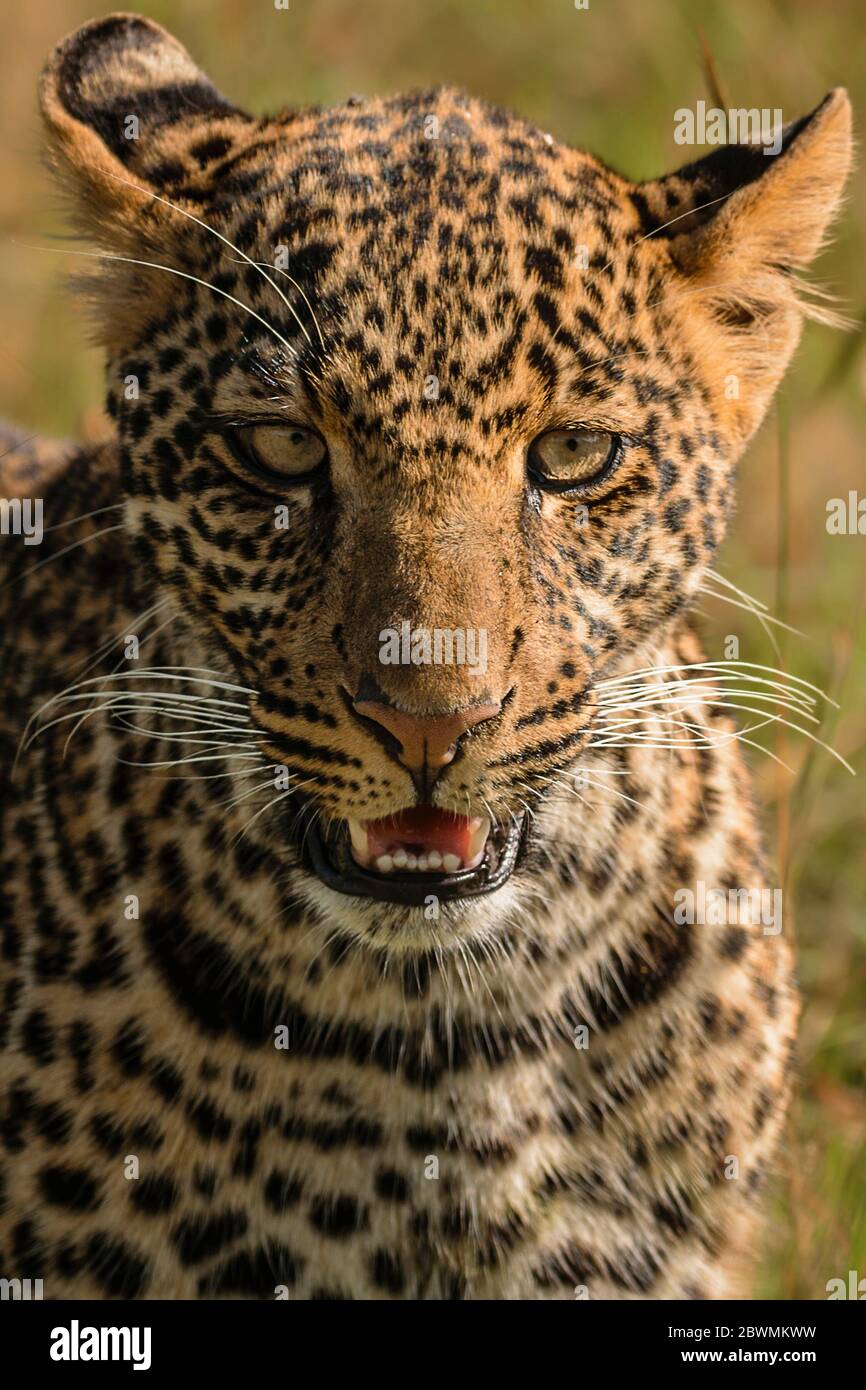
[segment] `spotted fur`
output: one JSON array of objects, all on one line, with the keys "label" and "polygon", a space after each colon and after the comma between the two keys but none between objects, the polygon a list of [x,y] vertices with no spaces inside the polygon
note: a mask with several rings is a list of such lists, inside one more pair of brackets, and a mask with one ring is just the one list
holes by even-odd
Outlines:
[{"label": "spotted fur", "polygon": [[[56,49],[40,90],[52,158],[95,257],[82,261],[97,335],[106,348],[111,438],[28,461],[9,435],[4,489],[43,489],[47,533],[39,550],[3,537],[3,832],[2,1275],[43,1278],[46,1297],[315,1298],[716,1298],[747,1290],[762,1204],[792,1082],[797,1003],[788,933],[677,925],[672,904],[680,886],[767,884],[748,774],[729,717],[690,686],[677,699],[687,735],[666,748],[663,698],[642,716],[648,745],[598,746],[602,681],[702,660],[687,612],[729,521],[733,470],[793,352],[810,299],[796,276],[817,251],[848,169],[849,107],[840,91],[787,130],[780,155],[734,146],[655,182],[636,185],[518,118],[449,88],[253,119],[225,100],[172,37],[146,19],[121,14],[85,26]],[[525,857],[503,889],[431,913],[341,896],[322,885],[301,857],[305,824],[398,812],[416,798],[410,776],[348,710],[344,697],[372,667],[380,629],[403,620],[488,631],[487,689],[504,703],[436,782],[437,806],[532,817]],[[230,448],[223,425],[264,412],[312,422],[329,444],[328,480],[300,493],[253,481]],[[526,447],[542,430],[577,423],[622,434],[625,452],[612,480],[588,497],[543,494],[526,481]],[[240,723],[180,749],[212,760],[180,765],[169,712],[108,709],[105,696],[140,678],[176,695],[169,669],[217,673]],[[453,709],[479,697],[465,667],[390,667],[381,678],[392,701],[415,713]],[[293,794],[236,799],[274,764],[287,767]],[[45,704],[73,687],[80,704]]]}]

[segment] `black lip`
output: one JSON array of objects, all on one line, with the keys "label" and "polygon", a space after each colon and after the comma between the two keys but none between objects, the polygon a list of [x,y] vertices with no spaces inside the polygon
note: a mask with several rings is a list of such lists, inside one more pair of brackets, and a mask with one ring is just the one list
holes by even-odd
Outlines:
[{"label": "black lip", "polygon": [[342,866],[337,864],[315,823],[310,826],[304,842],[303,855],[306,866],[313,871],[326,886],[341,894],[407,906],[424,906],[431,895],[441,901],[479,897],[497,890],[508,880],[522,857],[525,848],[528,817],[524,814],[513,828],[508,831],[498,851],[495,864],[487,856],[476,869],[460,871],[452,874],[420,873],[384,875],[368,871],[355,863],[347,851],[340,856]]}]

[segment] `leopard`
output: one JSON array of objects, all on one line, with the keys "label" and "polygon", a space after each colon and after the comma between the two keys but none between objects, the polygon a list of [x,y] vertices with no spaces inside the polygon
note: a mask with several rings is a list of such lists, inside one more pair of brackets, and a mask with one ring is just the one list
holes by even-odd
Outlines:
[{"label": "leopard", "polygon": [[[524,119],[450,86],[251,116],[223,96],[175,38],[149,18],[119,12],[79,27],[50,56],[38,87],[48,157],[82,248],[67,253],[106,372],[105,431],[84,444],[3,426],[2,647],[2,1275],[43,1280],[44,1298],[95,1300],[707,1300],[750,1297],[797,1072],[798,990],[790,928],[748,910],[715,924],[681,910],[682,894],[773,886],[735,690],[757,709],[775,690],[707,657],[694,608],[733,516],[736,471],[810,320],[833,314],[804,277],[840,205],[851,159],[850,102],[841,88],[765,143],[720,145],[672,173],[637,183]],[[15,500],[41,506],[42,541],[15,533]]]}]

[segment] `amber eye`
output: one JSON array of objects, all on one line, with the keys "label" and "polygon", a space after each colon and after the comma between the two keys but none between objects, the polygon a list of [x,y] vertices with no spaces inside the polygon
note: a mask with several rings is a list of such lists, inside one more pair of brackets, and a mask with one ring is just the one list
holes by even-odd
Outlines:
[{"label": "amber eye", "polygon": [[608,432],[575,428],[551,430],[537,437],[529,447],[529,470],[539,485],[555,491],[599,481],[616,458],[619,447],[619,437]]},{"label": "amber eye", "polygon": [[235,437],[246,459],[257,468],[277,478],[299,481],[315,474],[327,459],[327,448],[323,439],[312,429],[296,424],[246,426],[235,431]]}]

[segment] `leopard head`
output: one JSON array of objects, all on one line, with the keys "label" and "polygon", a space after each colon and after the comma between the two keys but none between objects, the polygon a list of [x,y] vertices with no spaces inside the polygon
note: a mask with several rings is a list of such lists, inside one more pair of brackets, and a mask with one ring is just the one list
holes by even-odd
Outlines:
[{"label": "leopard head", "polygon": [[59,45],[43,76],[41,98],[53,158],[93,254],[89,291],[108,362],[108,402],[119,436],[128,525],[140,569],[183,616],[186,639],[244,691],[251,734],[263,756],[288,772],[290,793],[270,815],[268,834],[303,848],[306,875],[335,912],[367,898],[411,913],[434,896],[457,923],[488,893],[505,892],[526,844],[528,815],[552,795],[591,737],[599,682],[641,664],[688,608],[726,530],[736,465],[792,355],[810,302],[796,274],[813,258],[840,197],[850,157],[849,103],[841,90],[783,131],[775,154],[758,145],[725,147],[667,177],[637,185],[516,117],[449,88],[253,118],[225,99],[172,37],[150,20],[118,14],[89,24]]}]

